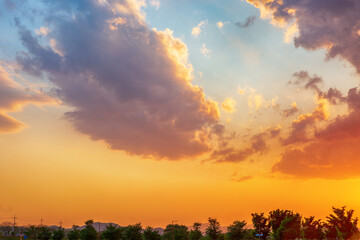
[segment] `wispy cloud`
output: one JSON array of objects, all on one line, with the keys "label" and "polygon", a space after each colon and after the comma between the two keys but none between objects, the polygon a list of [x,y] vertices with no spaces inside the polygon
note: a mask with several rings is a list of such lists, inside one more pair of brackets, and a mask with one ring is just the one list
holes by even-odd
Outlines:
[{"label": "wispy cloud", "polygon": [[202,21],[196,26],[192,28],[192,32],[191,33],[194,37],[198,37],[202,31],[205,26],[206,26],[208,22],[207,20],[204,20]]},{"label": "wispy cloud", "polygon": [[239,22],[235,23],[235,25],[242,28],[246,28],[254,24],[256,20],[256,16],[250,16],[248,17],[247,17],[244,23]]},{"label": "wispy cloud", "polygon": [[228,113],[232,113],[236,112],[236,108],[237,102],[232,98],[227,98],[221,103],[221,107],[223,110],[224,111]]},{"label": "wispy cloud", "polygon": [[268,128],[262,132],[251,136],[249,145],[242,148],[238,148],[230,146],[225,145],[224,147],[214,151],[211,156],[211,160],[212,160],[216,163],[227,163],[231,162],[233,163],[245,161],[256,154],[262,155],[268,150],[268,146],[267,141],[268,141],[279,136],[281,129],[280,127],[276,127],[272,128]]},{"label": "wispy cloud", "polygon": [[208,57],[209,59],[211,51],[211,50],[208,49],[205,43],[203,43],[201,49],[200,50],[203,56]]},{"label": "wispy cloud", "polygon": [[159,9],[160,7],[160,1],[158,0],[150,0],[149,3],[151,6],[155,7],[155,9]]},{"label": "wispy cloud", "polygon": [[20,111],[24,107],[30,104],[39,105],[43,105],[56,104],[57,101],[46,95],[36,90],[29,87],[25,87],[17,83],[6,70],[4,66],[0,66],[0,133],[13,133],[19,131],[26,125],[18,120],[8,115],[10,114],[8,113]]}]

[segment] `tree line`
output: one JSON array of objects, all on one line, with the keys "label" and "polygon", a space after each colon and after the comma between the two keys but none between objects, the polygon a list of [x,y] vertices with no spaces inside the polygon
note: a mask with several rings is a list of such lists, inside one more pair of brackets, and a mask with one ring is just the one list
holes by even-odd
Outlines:
[{"label": "tree line", "polygon": [[[252,213],[252,228],[244,221],[237,220],[227,227],[227,232],[222,232],[220,224],[216,218],[209,218],[205,232],[200,231],[202,224],[197,222],[189,229],[186,225],[172,224],[167,225],[162,235],[153,228],[149,226],[144,229],[140,223],[123,227],[110,224],[101,232],[97,232],[93,225],[95,221],[91,220],[85,221],[85,227],[81,229],[76,225],[69,231],[61,227],[54,230],[46,226],[31,226],[14,229],[4,223],[0,227],[0,235],[2,239],[14,240],[19,238],[18,236],[31,240],[138,240],[248,240],[252,239],[261,240],[279,240],[302,239],[326,239],[330,240],[334,239],[339,240],[360,239],[359,230],[357,226],[358,219],[354,217],[354,210],[346,210],[346,207],[338,208],[332,207],[332,213],[323,221],[312,216],[303,218],[300,214],[290,210],[277,209],[269,212],[267,216],[263,213]],[[21,232],[17,234],[16,231]]]}]

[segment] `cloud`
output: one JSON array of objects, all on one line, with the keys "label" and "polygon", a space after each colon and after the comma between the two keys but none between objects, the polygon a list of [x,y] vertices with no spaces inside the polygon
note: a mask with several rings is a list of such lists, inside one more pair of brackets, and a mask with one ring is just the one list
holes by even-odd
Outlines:
[{"label": "cloud", "polygon": [[238,94],[243,95],[246,93],[246,90],[239,87],[238,90]]},{"label": "cloud", "polygon": [[222,21],[218,21],[220,22],[217,22],[217,26],[220,30],[221,29],[224,27],[224,23]]},{"label": "cloud", "polygon": [[253,176],[247,175],[249,176],[238,176],[237,173],[234,173],[232,177],[231,176],[231,181],[236,182],[243,182],[253,179]]},{"label": "cloud", "polygon": [[196,26],[192,28],[192,33],[191,33],[194,37],[198,37],[202,31],[202,30],[208,22],[207,20],[204,20],[202,21]]},{"label": "cloud", "polygon": [[[50,46],[43,45],[26,29],[20,25],[19,30],[20,38],[27,52],[19,53],[17,60],[26,72],[38,76],[46,74],[57,87],[63,101],[67,104],[74,107],[74,111],[66,113],[66,117],[78,131],[89,136],[94,140],[104,140],[111,148],[142,156],[171,159],[178,159],[186,157],[194,157],[212,150],[211,137],[219,133],[219,113],[218,104],[205,96],[201,87],[192,85],[193,69],[188,60],[188,49],[180,39],[174,37],[171,30],[160,31],[149,28],[143,20],[144,16],[141,11],[144,1],[130,1],[126,0],[101,2],[95,1],[46,1],[48,15],[44,18],[47,26],[51,26],[51,30],[46,37],[55,40],[61,55]],[[117,24],[119,17],[124,20]]]},{"label": "cloud", "polygon": [[289,149],[282,155],[280,161],[274,165],[273,171],[299,178],[313,178],[344,179],[354,177],[358,177],[360,172],[360,152],[357,147],[360,143],[360,92],[357,88],[349,89],[347,96],[343,97],[337,89],[330,89],[326,92],[322,92],[319,98],[333,104],[340,104],[345,103],[348,107],[350,113],[338,116],[322,129],[315,128],[312,137],[306,137],[301,130],[302,129],[304,133],[306,127],[312,125],[319,120],[326,119],[326,113],[325,115],[320,103],[312,114],[305,115],[300,122],[298,119],[298,126],[293,126],[293,131],[287,140],[288,144],[306,140],[308,144],[301,148]]},{"label": "cloud", "polygon": [[6,0],[2,1],[3,5],[9,9],[11,10],[15,8],[17,5],[18,4],[14,1],[10,0]]},{"label": "cloud", "polygon": [[338,102],[342,102],[346,100],[342,97],[342,94],[338,89],[334,88],[330,88],[328,91],[324,92],[319,85],[323,85],[324,82],[322,78],[316,75],[316,74],[311,77],[307,71],[300,71],[293,74],[293,76],[297,79],[293,81],[289,81],[289,84],[292,84],[297,85],[305,89],[307,89],[311,90],[321,98],[328,100],[330,103],[335,104]]},{"label": "cloud", "polygon": [[293,121],[290,135],[281,142],[286,145],[297,143],[303,143],[312,140],[311,135],[309,132],[316,122],[328,119],[329,115],[329,102],[325,99],[321,98],[317,98],[317,105],[312,113],[302,114],[295,120]]},{"label": "cloud", "polygon": [[26,125],[18,120],[8,115],[8,113],[20,111],[24,106],[31,104],[37,105],[54,104],[57,102],[48,96],[38,91],[32,89],[27,86],[23,86],[14,81],[8,71],[2,66],[0,66],[0,134],[5,133],[12,133],[20,131]]},{"label": "cloud", "polygon": [[288,83],[298,85],[305,85],[303,86],[305,89],[309,89],[314,91],[319,94],[320,93],[321,93],[320,87],[317,85],[322,84],[323,84],[323,79],[315,74],[312,78],[307,71],[301,71],[293,74],[293,76],[297,78],[295,81],[291,81]]},{"label": "cloud", "polygon": [[[250,109],[254,109],[256,112],[263,108],[266,109],[272,108],[276,108],[278,107],[277,100],[278,102],[278,98],[277,96],[273,98],[268,100],[264,99],[263,95],[258,93],[257,93],[255,89],[249,88],[247,92],[248,92],[248,105]],[[241,89],[239,89],[238,93],[242,95],[246,92],[245,91]]]},{"label": "cloud", "polygon": [[268,149],[267,141],[271,139],[275,138],[279,136],[281,130],[278,126],[274,128],[269,128],[262,132],[258,134],[253,135],[250,139],[250,143],[247,147],[240,149],[233,147],[225,145],[224,147],[214,151],[211,156],[211,160],[217,163],[221,163],[230,162],[235,163],[244,161],[248,159],[252,156],[256,154],[263,155]]},{"label": "cloud", "polygon": [[155,9],[159,9],[160,7],[160,1],[158,0],[150,0],[149,3],[151,6],[155,7]]},{"label": "cloud", "polygon": [[296,47],[302,47],[309,50],[324,49],[327,51],[327,58],[330,59],[336,57],[344,58],[356,68],[357,73],[360,73],[360,59],[358,53],[360,47],[359,34],[360,27],[359,22],[360,2],[357,0],[318,0],[314,1],[304,0],[246,0],[261,10],[261,18],[270,18],[272,23],[287,29],[295,26],[298,30],[298,35],[294,37],[294,43]]},{"label": "cloud", "polygon": [[[290,134],[287,138],[282,140],[282,144],[286,145],[298,143],[305,143],[313,140],[313,134],[316,127],[316,123],[328,119],[330,114],[329,107],[330,109],[330,105],[336,105],[347,101],[339,90],[335,88],[331,88],[327,91],[321,90],[320,85],[324,82],[322,78],[316,75],[314,75],[311,77],[307,71],[300,71],[293,74],[293,76],[297,78],[293,81],[289,81],[289,84],[293,84],[299,86],[304,89],[312,90],[315,94],[316,107],[312,113],[303,114],[299,115],[297,119],[293,121]],[[283,111],[283,115],[287,117],[291,116],[299,111],[295,103],[294,102],[291,108]]]},{"label": "cloud", "polygon": [[285,109],[283,112],[283,116],[285,117],[289,117],[294,115],[295,114],[299,111],[297,107],[297,105],[294,101],[291,105],[292,106],[288,109]]},{"label": "cloud", "polygon": [[230,113],[232,113],[236,112],[236,108],[237,102],[232,98],[227,98],[221,103],[221,107],[225,112]]},{"label": "cloud", "polygon": [[210,50],[207,48],[205,43],[203,43],[201,49],[200,50],[203,55],[203,56],[208,57],[210,57],[211,50]]},{"label": "cloud", "polygon": [[38,35],[46,35],[44,36],[48,35],[49,31],[50,33],[50,29],[46,27],[42,27],[44,26],[40,27],[40,28],[35,30],[35,33]]},{"label": "cloud", "polygon": [[242,28],[246,28],[254,24],[256,20],[256,16],[250,16],[248,17],[247,17],[244,23],[239,22],[235,23],[235,25]]}]

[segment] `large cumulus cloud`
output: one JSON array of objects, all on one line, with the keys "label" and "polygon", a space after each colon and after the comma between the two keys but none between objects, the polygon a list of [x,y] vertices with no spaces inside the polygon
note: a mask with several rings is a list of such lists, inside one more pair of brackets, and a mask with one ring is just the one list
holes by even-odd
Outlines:
[{"label": "large cumulus cloud", "polygon": [[66,117],[71,121],[77,130],[96,140],[104,140],[112,148],[143,156],[154,156],[160,158],[176,159],[195,156],[211,150],[211,136],[219,129],[217,103],[206,98],[201,88],[191,84],[192,76],[192,68],[187,59],[188,52],[184,42],[172,36],[171,30],[160,31],[147,27],[141,9],[146,1],[134,0],[100,1],[84,0],[82,1],[44,1],[47,13],[44,23],[50,30],[46,36],[41,36],[50,43],[43,44],[40,38],[18,23],[20,38],[27,51],[18,54],[17,61],[30,74],[47,76],[58,88],[59,95],[65,103],[74,107],[74,111],[66,113]]},{"label": "large cumulus cloud", "polygon": [[313,50],[321,48],[327,49],[327,58],[341,57],[351,63],[360,74],[360,57],[359,53],[360,45],[360,19],[359,15],[360,9],[360,2],[357,0],[246,0],[260,9],[263,17],[270,17],[273,22],[282,26],[287,26],[289,30],[293,30],[295,25],[298,29],[298,36],[294,38],[294,42],[297,47],[302,47],[309,50]]}]

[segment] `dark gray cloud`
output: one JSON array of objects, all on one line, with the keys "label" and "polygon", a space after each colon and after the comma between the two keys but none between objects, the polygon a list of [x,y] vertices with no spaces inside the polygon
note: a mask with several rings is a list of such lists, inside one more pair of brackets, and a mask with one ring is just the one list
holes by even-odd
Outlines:
[{"label": "dark gray cloud", "polygon": [[301,71],[293,74],[293,76],[297,79],[293,81],[288,82],[291,84],[300,85],[304,87],[305,89],[309,89],[315,91],[316,93],[320,93],[321,91],[319,86],[317,85],[323,84],[323,82],[322,78],[315,75],[311,77],[307,71]]},{"label": "dark gray cloud", "polygon": [[255,17],[257,16],[251,16],[247,17],[244,23],[239,22],[235,23],[235,25],[242,28],[246,28],[254,24],[257,18]]},{"label": "dark gray cloud", "polygon": [[360,59],[359,55],[360,43],[360,14],[360,1],[356,0],[315,0],[317,1],[304,0],[247,0],[249,3],[267,10],[272,16],[274,21],[279,23],[290,22],[296,20],[299,31],[299,35],[293,39],[296,47],[302,47],[309,50],[319,49],[323,48],[327,50],[327,58],[341,57],[351,63],[360,74]]},{"label": "dark gray cloud", "polygon": [[210,139],[222,129],[218,122],[218,109],[216,103],[206,99],[202,89],[191,84],[192,68],[187,59],[187,47],[178,39],[174,38],[169,30],[165,31],[150,30],[141,18],[140,2],[123,0],[103,2],[86,0],[82,1],[44,1],[48,13],[43,24],[50,27],[50,32],[45,37],[50,43],[49,47],[40,43],[40,37],[34,35],[20,24],[19,29],[20,38],[27,51],[18,54],[17,61],[28,74],[47,76],[58,88],[58,92],[65,103],[74,107],[75,111],[67,112],[66,116],[79,132],[89,135],[93,140],[104,140],[113,149],[123,150],[132,154],[172,159],[195,156],[211,150]]}]

